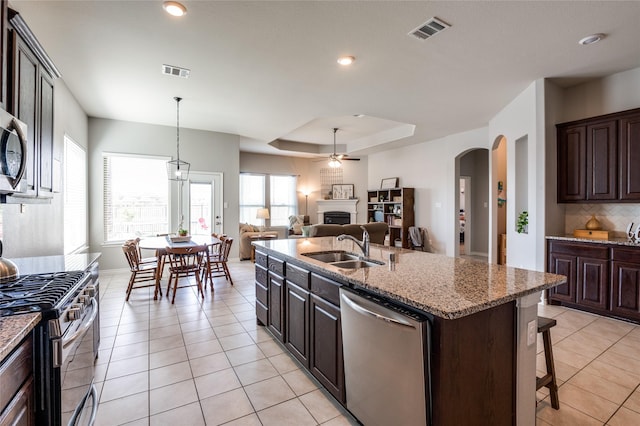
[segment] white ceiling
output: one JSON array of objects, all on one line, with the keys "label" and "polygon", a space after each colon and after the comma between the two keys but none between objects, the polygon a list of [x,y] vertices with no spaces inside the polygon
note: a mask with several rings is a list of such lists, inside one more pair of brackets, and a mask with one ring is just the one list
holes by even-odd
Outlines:
[{"label": "white ceiling", "polygon": [[[251,1],[183,1],[189,12],[182,18],[171,17],[162,10],[162,1],[54,1],[14,0],[9,2],[23,17],[63,75],[63,79],[89,116],[175,126],[175,96],[182,96],[180,126],[241,135],[241,150],[296,156],[296,152],[280,151],[267,143],[279,139],[319,144],[333,144],[332,127],[339,127],[338,142],[347,153],[364,154],[387,148],[422,142],[484,125],[535,79],[551,78],[563,87],[640,66],[640,1]],[[434,15],[453,27],[423,42],[407,34]],[[189,80],[160,74],[162,63],[191,69]],[[604,33],[608,36],[598,44],[581,47],[576,41],[590,33]],[[356,62],[348,68],[336,64],[338,55],[355,55]]]}]

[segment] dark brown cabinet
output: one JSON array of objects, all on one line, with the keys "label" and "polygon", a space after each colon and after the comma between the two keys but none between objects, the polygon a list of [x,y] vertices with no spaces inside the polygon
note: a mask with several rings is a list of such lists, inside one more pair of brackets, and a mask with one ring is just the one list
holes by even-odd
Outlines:
[{"label": "dark brown cabinet", "polygon": [[587,200],[616,200],[618,196],[617,185],[618,178],[617,167],[617,127],[615,119],[587,125],[586,175],[587,179],[586,191],[586,196]]},{"label": "dark brown cabinet", "polygon": [[549,303],[564,305],[608,316],[640,321],[640,247],[624,247],[604,243],[572,242],[550,239],[548,243],[548,260],[547,271],[567,276],[567,283],[548,290]]},{"label": "dark brown cabinet", "polygon": [[0,364],[0,367],[0,419],[0,425],[35,425],[34,404],[33,365],[33,346],[31,334]]},{"label": "dark brown cabinet", "polygon": [[310,361],[310,371],[338,401],[345,404],[344,370],[340,308],[312,293],[310,302],[311,316],[310,314],[311,330]]},{"label": "dark brown cabinet", "polygon": [[265,257],[265,267],[256,262],[255,269],[256,310],[256,317],[260,325],[268,325],[268,307],[269,303],[268,296],[268,272],[266,268],[266,254]]},{"label": "dark brown cabinet", "polygon": [[620,193],[620,199],[628,201],[640,201],[640,112],[621,118],[619,123],[620,135],[620,180],[621,184]]},{"label": "dark brown cabinet", "polygon": [[568,126],[558,128],[558,138],[557,142],[558,160],[558,202],[564,202],[586,200],[586,128],[583,126]]},{"label": "dark brown cabinet", "polygon": [[37,40],[19,14],[9,8],[8,14],[9,20],[8,42],[8,66],[7,79],[10,83],[7,99],[7,109],[27,125],[27,164],[25,174],[27,185],[27,192],[13,195],[21,203],[26,198],[49,200],[54,192],[59,190],[59,177],[55,170],[54,127],[54,79],[60,77],[59,73]]},{"label": "dark brown cabinet", "polygon": [[286,306],[284,320],[285,318],[285,345],[289,350],[305,367],[309,368],[309,341],[310,327],[309,323],[310,301],[310,295],[309,291],[310,283],[310,271],[287,262],[285,266],[285,300]]},{"label": "dark brown cabinet", "polygon": [[36,196],[37,175],[36,175],[38,158],[36,148],[37,144],[37,131],[38,113],[37,109],[38,101],[37,97],[39,76],[38,61],[28,47],[17,34],[12,33],[13,52],[11,72],[13,85],[11,103],[13,114],[27,126],[27,159],[24,177],[27,182],[27,192],[23,195],[30,196]]},{"label": "dark brown cabinet", "polygon": [[557,125],[557,158],[558,162],[557,197],[559,203],[635,201],[640,200],[640,169],[636,166],[640,161],[640,109],[586,119]]},{"label": "dark brown cabinet", "polygon": [[285,312],[284,307],[284,282],[283,278],[269,271],[268,282],[268,298],[269,302],[268,309],[268,327],[272,334],[281,341],[284,342],[284,316]]},{"label": "dark brown cabinet", "polygon": [[611,311],[618,315],[640,321],[640,250],[636,249],[629,249],[613,248],[612,253],[611,292]]},{"label": "dark brown cabinet", "polygon": [[578,269],[577,278],[577,303],[581,305],[603,310],[607,309],[608,260],[604,259],[597,259],[583,258],[579,257],[577,260]]},{"label": "dark brown cabinet", "polygon": [[309,368],[309,336],[310,328],[309,323],[310,295],[308,291],[303,289],[292,282],[287,281],[286,290],[286,315],[285,319],[286,323],[286,334],[285,345],[289,350],[305,367]]},{"label": "dark brown cabinet", "polygon": [[344,370],[339,301],[339,291],[340,283],[310,272],[304,268],[270,255],[256,251],[255,281],[256,289],[256,311],[258,323],[264,325],[278,339],[283,342],[288,351],[317,378],[338,401],[345,404]]},{"label": "dark brown cabinet", "polygon": [[607,309],[608,263],[609,248],[604,245],[587,245],[578,243],[550,240],[548,244],[548,272],[567,276],[567,283],[558,286],[549,290],[549,300],[591,308],[603,310]]},{"label": "dark brown cabinet", "polygon": [[549,289],[549,298],[552,300],[568,302],[572,303],[576,301],[576,284],[577,260],[576,256],[563,254],[553,253],[549,253],[549,262],[548,271],[557,274],[567,276],[567,282],[565,283]]}]

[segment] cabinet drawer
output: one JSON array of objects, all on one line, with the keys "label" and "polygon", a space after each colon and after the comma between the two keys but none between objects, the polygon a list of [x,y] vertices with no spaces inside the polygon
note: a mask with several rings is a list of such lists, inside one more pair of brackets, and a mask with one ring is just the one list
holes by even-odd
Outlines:
[{"label": "cabinet drawer", "polygon": [[265,287],[267,286],[267,278],[268,272],[266,268],[256,264],[255,267],[255,281]]},{"label": "cabinet drawer", "polygon": [[256,248],[255,255],[255,261],[256,265],[259,265],[265,267],[263,268],[267,268],[267,254],[259,251]]},{"label": "cabinet drawer", "polygon": [[618,261],[629,262],[633,263],[640,264],[640,248],[613,248],[612,251],[612,257],[611,255],[612,260]]},{"label": "cabinet drawer", "polygon": [[284,276],[284,274],[285,268],[284,270],[285,263],[283,260],[272,257],[269,257],[268,262],[268,268],[271,272],[272,271],[281,276]]},{"label": "cabinet drawer", "polygon": [[608,259],[608,248],[604,245],[583,243],[585,244],[577,243],[570,243],[555,241],[550,241],[549,248],[550,253],[565,254],[581,257],[586,257],[596,259]]},{"label": "cabinet drawer", "polygon": [[342,284],[327,278],[311,273],[311,292],[334,304],[334,305],[340,306],[339,292],[339,288],[343,285]]},{"label": "cabinet drawer", "polygon": [[298,286],[306,290],[310,289],[309,288],[309,282],[310,272],[304,269],[294,265],[287,263],[286,266],[286,275],[287,281],[295,283]]},{"label": "cabinet drawer", "polygon": [[268,321],[268,308],[263,304],[259,301],[256,301],[256,316],[259,321],[264,325],[267,325]]},{"label": "cabinet drawer", "polygon": [[0,411],[7,405],[18,391],[27,378],[32,375],[33,367],[33,352],[31,334],[5,361],[0,367],[0,382],[3,386],[0,386]]},{"label": "cabinet drawer", "polygon": [[268,289],[266,285],[263,286],[260,282],[256,282],[255,288],[256,292],[256,299],[262,303],[262,304],[267,305],[268,303]]}]

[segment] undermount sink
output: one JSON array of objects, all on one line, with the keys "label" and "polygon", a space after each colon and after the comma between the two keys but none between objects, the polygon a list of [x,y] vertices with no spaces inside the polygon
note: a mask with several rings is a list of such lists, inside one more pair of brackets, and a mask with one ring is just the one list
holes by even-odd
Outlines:
[{"label": "undermount sink", "polygon": [[358,260],[359,256],[355,254],[343,251],[326,251],[328,252],[323,252],[301,253],[303,255],[322,262],[329,263],[345,261],[354,260]]},{"label": "undermount sink", "polygon": [[385,263],[374,260],[368,259],[361,259],[358,255],[344,251],[328,251],[324,252],[320,252],[302,253],[302,255],[309,257],[315,260],[323,262],[340,268],[347,269],[367,268],[368,267],[384,265]]},{"label": "undermount sink", "polygon": [[348,260],[346,261],[336,262],[330,263],[330,264],[339,268],[348,269],[366,268],[368,267],[385,265],[381,262],[372,260]]}]

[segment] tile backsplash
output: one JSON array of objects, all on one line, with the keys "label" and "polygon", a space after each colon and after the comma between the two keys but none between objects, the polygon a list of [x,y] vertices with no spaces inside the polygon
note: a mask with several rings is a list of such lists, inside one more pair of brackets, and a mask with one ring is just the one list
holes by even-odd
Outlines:
[{"label": "tile backsplash", "polygon": [[636,203],[630,204],[608,204],[567,204],[565,211],[565,234],[572,234],[575,229],[585,229],[585,225],[592,215],[601,223],[603,230],[613,231],[612,233],[614,237],[625,237],[627,227],[630,222],[634,223],[634,230],[640,223],[640,204]]}]

